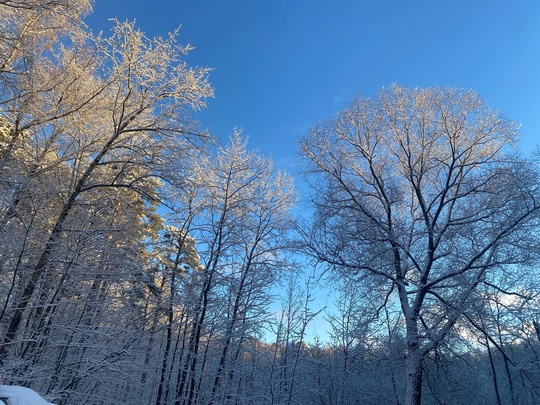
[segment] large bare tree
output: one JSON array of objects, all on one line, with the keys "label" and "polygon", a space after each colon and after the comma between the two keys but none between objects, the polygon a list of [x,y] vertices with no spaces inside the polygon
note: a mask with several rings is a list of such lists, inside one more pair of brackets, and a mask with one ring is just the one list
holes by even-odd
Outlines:
[{"label": "large bare tree", "polygon": [[380,299],[380,305],[396,305],[402,314],[407,347],[405,353],[407,383],[405,403],[409,405],[421,404],[423,362],[465,316],[472,302],[489,297],[489,290],[506,291],[506,282],[515,286],[518,274],[538,253],[537,229],[540,209],[538,171],[534,164],[518,157],[511,149],[518,136],[518,126],[502,114],[489,108],[475,92],[451,88],[407,89],[395,85],[388,89],[384,89],[373,99],[358,97],[332,119],[313,127],[300,143],[311,185],[314,214],[312,228],[304,232],[309,252],[338,273],[357,280],[369,281],[374,295]]}]

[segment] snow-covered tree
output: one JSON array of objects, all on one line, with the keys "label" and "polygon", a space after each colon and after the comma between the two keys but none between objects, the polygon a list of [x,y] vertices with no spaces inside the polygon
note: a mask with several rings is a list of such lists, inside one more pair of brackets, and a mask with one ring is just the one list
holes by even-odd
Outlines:
[{"label": "snow-covered tree", "polygon": [[[260,335],[267,313],[267,307],[271,295],[269,291],[281,272],[288,265],[284,255],[288,246],[287,236],[292,227],[290,211],[295,201],[295,195],[290,177],[274,170],[271,160],[247,149],[247,139],[237,132],[231,138],[229,145],[218,148],[217,153],[199,156],[192,164],[192,174],[186,181],[186,190],[180,198],[185,199],[183,206],[191,209],[180,210],[177,220],[196,239],[202,267],[198,275],[196,289],[198,293],[194,307],[194,315],[183,365],[179,373],[177,392],[179,402],[188,404],[228,397],[234,389],[235,369],[250,338]],[[208,345],[202,344],[209,339],[213,340],[213,346],[218,351],[213,355],[218,364],[212,364],[207,355]],[[212,387],[207,393],[196,390],[203,378],[207,378],[204,386]],[[208,394],[208,398],[196,398]]]},{"label": "snow-covered tree", "polygon": [[396,85],[380,92],[376,99],[356,98],[330,121],[314,126],[300,143],[312,189],[312,199],[315,209],[311,230],[304,233],[310,255],[337,271],[362,280],[367,274],[373,286],[372,290],[383,305],[397,306],[403,315],[406,340],[407,391],[405,401],[407,405],[420,404],[422,396],[422,374],[424,359],[439,346],[476,301],[484,299],[484,286],[505,292],[505,282],[516,277],[503,277],[508,273],[521,272],[538,255],[539,189],[537,165],[511,153],[510,147],[518,139],[517,125],[500,113],[492,110],[474,92],[450,88],[406,89]]},{"label": "snow-covered tree", "polygon": [[[31,379],[45,389],[67,395],[76,392],[82,397],[93,391],[96,375],[113,369],[119,364],[139,365],[134,351],[143,333],[145,288],[152,287],[148,271],[151,255],[147,244],[156,238],[163,221],[157,213],[164,182],[177,181],[183,174],[178,163],[202,136],[189,116],[190,111],[198,110],[212,94],[207,78],[208,69],[189,67],[182,59],[191,48],[178,45],[176,32],[165,38],[149,39],[132,24],[115,22],[110,36],[93,36],[81,20],[90,9],[90,2],[70,0],[32,2],[10,1],[0,3],[1,68],[0,73],[0,294],[0,366],[11,382]],[[104,394],[120,395],[117,381],[100,385]]]}]

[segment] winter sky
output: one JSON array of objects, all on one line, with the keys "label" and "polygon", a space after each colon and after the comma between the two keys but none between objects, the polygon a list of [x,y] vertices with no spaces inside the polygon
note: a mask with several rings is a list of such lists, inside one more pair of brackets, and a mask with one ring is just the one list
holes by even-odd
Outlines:
[{"label": "winter sky", "polygon": [[86,21],[94,31],[108,31],[113,24],[107,19],[115,17],[122,21],[136,19],[138,27],[150,36],[164,35],[181,25],[179,42],[196,46],[187,59],[189,64],[213,68],[210,78],[216,97],[209,101],[207,109],[196,116],[204,127],[225,140],[235,126],[244,128],[244,133],[250,135],[250,145],[265,154],[271,152],[277,167],[293,170],[296,161],[296,138],[319,120],[324,120],[340,109],[356,94],[373,97],[379,88],[396,83],[408,87],[451,86],[475,89],[492,107],[502,111],[522,125],[522,150],[529,151],[540,142],[540,0],[336,0],[330,1],[314,0],[95,0],[94,13]]},{"label": "winter sky", "polygon": [[[86,21],[95,32],[110,30],[112,23],[107,19],[136,20],[138,27],[149,36],[165,35],[181,25],[179,42],[196,47],[187,58],[188,64],[214,68],[209,77],[217,97],[209,101],[207,109],[196,115],[202,126],[220,138],[227,139],[234,127],[242,127],[251,140],[249,146],[264,154],[271,153],[276,166],[296,174],[297,155],[296,139],[318,121],[325,120],[344,107],[350,98],[357,94],[373,97],[380,88],[395,83],[408,87],[453,86],[476,90],[492,107],[500,110],[522,125],[522,149],[529,153],[540,141],[540,1],[536,0],[301,0],[95,0],[94,12]],[[309,329],[309,335],[325,335],[326,324],[321,314]],[[332,303],[332,298],[321,292],[314,311]]]}]

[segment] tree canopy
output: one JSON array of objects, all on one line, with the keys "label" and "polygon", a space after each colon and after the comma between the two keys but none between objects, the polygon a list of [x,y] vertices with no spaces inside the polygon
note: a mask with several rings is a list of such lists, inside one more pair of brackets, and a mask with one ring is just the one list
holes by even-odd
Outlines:
[{"label": "tree canopy", "polygon": [[[76,404],[347,404],[534,404],[540,402],[540,286],[538,282],[540,189],[538,159],[521,156],[514,147],[520,129],[511,119],[489,107],[474,91],[452,88],[407,89],[396,85],[380,91],[373,99],[357,96],[338,114],[315,125],[298,140],[307,182],[299,188],[305,195],[306,209],[298,210],[299,194],[289,173],[275,169],[272,158],[249,148],[249,138],[235,128],[227,141],[210,135],[194,117],[214,93],[208,78],[212,69],[190,66],[185,59],[192,49],[176,31],[164,37],[149,38],[131,22],[111,21],[112,32],[95,36],[83,21],[93,4],[85,0],[0,0],[0,382],[32,388],[59,405]],[[323,316],[331,329],[321,337],[308,336],[308,325]],[[319,288],[325,275],[337,301],[325,307]]]}]

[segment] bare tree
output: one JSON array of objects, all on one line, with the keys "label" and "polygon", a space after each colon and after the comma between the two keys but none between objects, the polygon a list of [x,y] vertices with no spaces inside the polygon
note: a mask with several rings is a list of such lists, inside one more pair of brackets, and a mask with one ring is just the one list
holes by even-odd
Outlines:
[{"label": "bare tree", "polygon": [[[189,69],[180,58],[191,48],[178,45],[172,35],[167,39],[148,39],[130,23],[116,23],[111,37],[94,39],[86,35],[72,37],[73,45],[70,49],[60,45],[56,56],[45,66],[37,66],[32,81],[49,82],[48,91],[38,91],[41,109],[20,110],[20,102],[6,103],[5,107],[13,106],[13,125],[19,121],[18,116],[31,118],[22,130],[30,135],[27,149],[37,152],[27,171],[27,178],[31,180],[55,167],[62,166],[66,174],[53,212],[47,221],[50,225],[42,247],[20,298],[13,305],[14,310],[0,349],[2,357],[17,333],[26,309],[33,298],[37,283],[53,267],[52,260],[74,211],[98,195],[99,191],[128,189],[138,195],[142,205],[159,201],[156,191],[161,177],[174,149],[174,143],[182,144],[189,131],[185,122],[187,108],[198,109],[204,105],[204,98],[212,94],[206,79],[207,69]],[[20,189],[15,188],[15,197],[8,211],[7,220],[22,201]],[[51,163],[45,160],[49,156],[55,157]],[[62,77],[62,82],[54,78],[58,75]]]},{"label": "bare tree", "polygon": [[383,305],[400,305],[407,342],[406,355],[407,385],[405,403],[411,405],[421,404],[423,360],[442,342],[474,301],[484,297],[476,292],[485,284],[504,289],[502,273],[523,271],[516,264],[528,265],[538,251],[537,229],[540,209],[538,173],[535,165],[510,153],[510,147],[517,138],[517,125],[498,112],[491,110],[475,92],[450,88],[406,89],[395,85],[390,89],[383,89],[374,100],[359,97],[331,120],[313,127],[300,143],[312,189],[312,200],[315,210],[312,228],[304,233],[309,253],[335,270],[360,279],[368,273]]},{"label": "bare tree", "polygon": [[[148,38],[131,23],[114,22],[111,35],[93,36],[82,21],[83,16],[91,11],[91,2],[83,0],[0,1],[0,354],[0,367],[11,383],[30,384],[63,397],[62,404],[71,394],[90,402],[89,394],[107,396],[111,402],[139,390],[138,384],[124,377],[128,374],[142,374],[148,321],[144,289],[152,284],[145,274],[150,262],[148,244],[156,235],[163,222],[156,210],[162,199],[162,184],[182,179],[185,154],[202,136],[188,114],[203,107],[212,90],[207,81],[208,68],[189,68],[183,58],[191,47],[178,45],[176,31],[165,38]],[[118,380],[96,386],[97,376],[109,372],[118,375]]]},{"label": "bare tree", "polygon": [[[219,147],[215,153],[202,154],[192,161],[192,171],[179,197],[183,202],[175,222],[197,240],[201,266],[193,285],[195,293],[188,341],[182,364],[178,373],[176,404],[192,404],[201,401],[218,402],[227,398],[234,390],[236,364],[250,337],[257,335],[266,318],[271,287],[281,271],[287,267],[284,253],[287,248],[287,235],[293,225],[289,211],[296,200],[290,177],[273,169],[272,160],[247,149],[247,139],[237,130],[227,146]],[[217,320],[217,328],[211,345],[208,336]],[[208,393],[198,389],[204,384],[209,384]],[[214,354],[210,358],[208,350],[215,350]],[[211,363],[214,358],[218,364]]]}]

